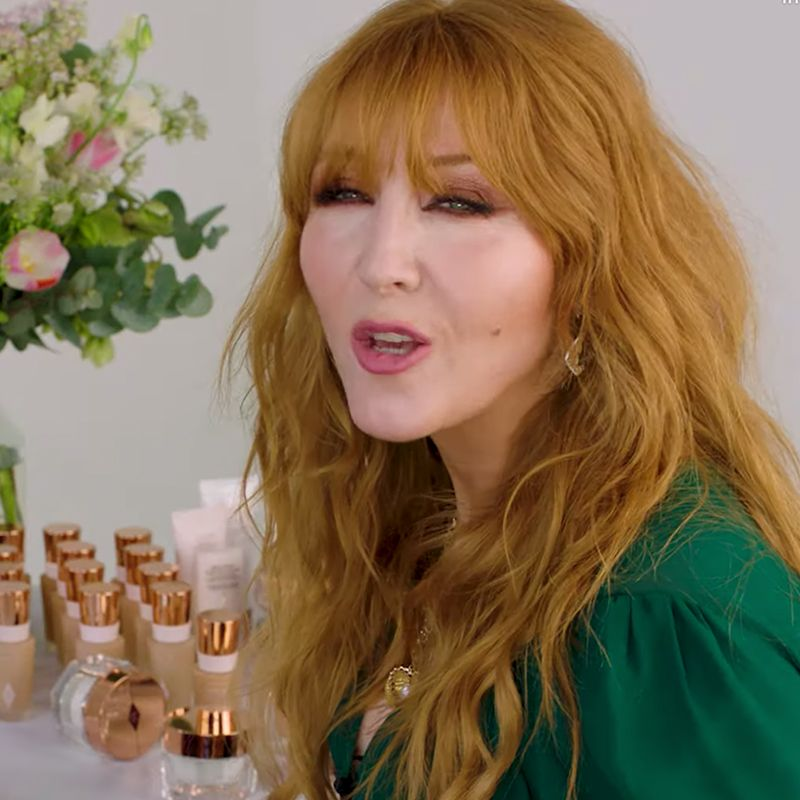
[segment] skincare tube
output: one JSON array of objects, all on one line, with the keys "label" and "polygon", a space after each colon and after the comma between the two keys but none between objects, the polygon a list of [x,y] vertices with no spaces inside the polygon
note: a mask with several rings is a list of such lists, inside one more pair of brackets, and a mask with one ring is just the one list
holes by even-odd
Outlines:
[{"label": "skincare tube", "polygon": [[192,681],[186,677],[192,675],[195,657],[194,639],[191,633],[190,611],[191,605],[191,586],[182,581],[153,582],[149,588],[152,598],[153,620],[149,643],[150,669],[165,689],[168,710],[191,705]]},{"label": "skincare tube", "polygon": [[116,577],[123,585],[126,581],[126,569],[123,555],[123,551],[125,547],[131,544],[148,543],[152,543],[152,531],[148,528],[136,526],[130,526],[117,529],[114,534],[116,557]]},{"label": "skincare tube", "polygon": [[51,523],[43,528],[45,556],[45,571],[40,578],[45,634],[45,640],[55,646],[53,603],[53,598],[56,593],[57,566],[56,557],[56,544],[62,541],[79,539],[81,530],[79,525],[71,523]]},{"label": "skincare tube", "polygon": [[24,564],[25,554],[25,547],[24,526],[14,523],[2,523],[0,526],[0,544],[11,544],[18,548],[20,555],[20,559]]},{"label": "skincare tube", "polygon": [[162,560],[164,552],[164,547],[150,543],[138,543],[125,546],[123,550],[126,570],[125,596],[121,598],[121,610],[122,628],[126,649],[126,658],[132,662],[135,658],[136,637],[136,619],[139,615],[138,606],[140,599],[139,573],[138,568],[141,564]]},{"label": "skincare tube", "polygon": [[0,720],[9,721],[18,720],[22,718],[30,705],[33,682],[35,642],[30,633],[30,585],[24,582],[12,581],[0,582]]},{"label": "skincare tube", "polygon": [[199,706],[233,708],[231,694],[231,683],[238,656],[241,614],[230,610],[206,610],[197,615],[196,622],[197,661],[194,671],[194,703]]},{"label": "skincare tube", "polygon": [[67,601],[66,574],[64,567],[66,560],[84,558],[94,558],[96,550],[93,544],[78,540],[69,540],[56,544],[57,574],[57,590],[52,600],[54,632],[54,637],[60,663],[66,663],[63,648],[62,632],[67,614],[66,599]]},{"label": "skincare tube", "polygon": [[204,546],[197,549],[195,553],[195,609],[197,613],[212,609],[229,609],[239,612],[243,611],[245,590],[243,583],[243,555],[241,547],[230,546],[217,548]]},{"label": "skincare tube", "polygon": [[86,583],[103,581],[104,567],[102,562],[92,558],[81,558],[66,561],[63,566],[67,577],[67,596],[66,603],[67,613],[63,620],[61,635],[63,658],[63,664],[68,663],[76,657],[76,643],[79,638],[80,614],[79,599],[81,586]]},{"label": "skincare tube", "polygon": [[124,641],[120,634],[119,617],[119,606],[120,592],[118,583],[106,582],[86,582],[79,588],[79,637],[75,644],[75,656],[80,662],[90,656],[102,655],[111,658],[122,659],[124,655]]},{"label": "skincare tube", "polygon": [[150,595],[149,586],[153,583],[160,581],[173,581],[178,579],[178,565],[161,561],[144,563],[139,566],[140,584],[140,590],[139,615],[136,621],[135,648],[135,662],[141,669],[149,670],[149,651],[148,640],[150,635],[152,623],[152,600]]}]

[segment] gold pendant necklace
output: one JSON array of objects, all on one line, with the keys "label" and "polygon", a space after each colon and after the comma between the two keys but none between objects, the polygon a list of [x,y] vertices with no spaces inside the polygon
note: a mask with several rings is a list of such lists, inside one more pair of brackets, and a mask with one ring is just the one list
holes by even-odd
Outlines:
[{"label": "gold pendant necklace", "polygon": [[[410,695],[416,673],[413,664],[414,660],[412,652],[411,664],[399,665],[392,668],[388,674],[384,687],[384,695],[386,702],[391,708],[395,708],[399,703]],[[430,627],[425,623],[418,633],[416,640],[417,648],[421,648],[430,634]],[[454,516],[451,523],[450,532],[456,527],[457,520]]]}]

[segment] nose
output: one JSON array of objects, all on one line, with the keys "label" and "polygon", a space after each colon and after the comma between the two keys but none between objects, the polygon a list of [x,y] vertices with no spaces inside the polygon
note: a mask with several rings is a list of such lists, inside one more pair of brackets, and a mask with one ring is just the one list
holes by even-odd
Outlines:
[{"label": "nose", "polygon": [[383,296],[399,289],[410,291],[416,289],[420,282],[420,272],[417,262],[416,229],[413,201],[402,198],[398,192],[393,197],[385,190],[370,207],[364,221],[363,248],[358,258],[357,271],[363,283]]}]

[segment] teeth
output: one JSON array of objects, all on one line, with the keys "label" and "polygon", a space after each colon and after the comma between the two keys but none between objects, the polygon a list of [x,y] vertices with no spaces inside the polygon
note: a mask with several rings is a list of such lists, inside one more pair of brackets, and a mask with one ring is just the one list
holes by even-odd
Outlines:
[{"label": "teeth", "polygon": [[394,343],[414,343],[414,338],[398,333],[386,332],[388,333],[377,333],[371,334],[371,338],[377,341],[382,341]]}]

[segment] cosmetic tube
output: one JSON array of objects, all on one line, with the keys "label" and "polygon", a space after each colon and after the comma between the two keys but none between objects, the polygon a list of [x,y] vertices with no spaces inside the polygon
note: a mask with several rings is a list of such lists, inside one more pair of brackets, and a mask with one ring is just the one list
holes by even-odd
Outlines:
[{"label": "cosmetic tube", "polygon": [[139,615],[138,605],[140,601],[141,593],[139,582],[140,578],[138,567],[145,563],[163,560],[164,550],[162,546],[151,543],[136,543],[124,547],[123,551],[126,570],[125,595],[121,597],[121,623],[126,650],[126,658],[133,663],[136,656],[136,620]]},{"label": "cosmetic tube", "polygon": [[83,558],[65,561],[63,566],[67,577],[67,584],[66,615],[62,621],[61,639],[63,656],[63,664],[68,663],[76,657],[76,643],[80,636],[79,632],[80,624],[80,609],[79,602],[81,586],[86,583],[102,581],[104,573],[104,566],[102,562],[91,558]]},{"label": "cosmetic tube", "polygon": [[19,549],[20,556],[19,560],[24,563],[25,557],[25,547],[24,526],[14,523],[2,523],[0,526],[0,544],[10,544],[15,546]]},{"label": "cosmetic tube", "polygon": [[238,546],[215,547],[211,546],[201,546],[194,552],[194,614],[213,609],[231,609],[239,612],[243,610],[245,598],[245,588],[243,584],[244,565],[242,548]]},{"label": "cosmetic tube", "polygon": [[193,797],[220,798],[227,800],[245,800],[252,797],[257,787],[257,776],[246,750],[245,738],[235,714],[229,709],[213,709],[196,707],[189,709],[179,709],[168,715],[162,738],[161,757],[162,797],[171,800]]},{"label": "cosmetic tube", "polygon": [[163,729],[165,709],[163,690],[152,676],[138,671],[127,661],[96,655],[82,661],[74,660],[65,668],[50,694],[51,705],[62,733],[75,742],[116,760],[132,760],[148,751],[158,740]]},{"label": "cosmetic tube", "polygon": [[182,580],[150,583],[149,590],[152,598],[153,620],[149,641],[149,658],[152,672],[161,683],[165,690],[168,710],[191,706],[192,686],[191,678],[195,657],[194,639],[191,633],[190,611],[191,607],[191,586]]},{"label": "cosmetic tube", "polygon": [[140,590],[139,615],[136,620],[135,631],[135,663],[142,669],[149,670],[149,647],[148,642],[152,624],[152,609],[149,585],[159,581],[173,581],[178,579],[178,568],[177,564],[160,561],[144,563],[138,567],[140,580],[139,585]]},{"label": "cosmetic tube", "polygon": [[33,683],[35,643],[30,631],[30,584],[19,581],[5,581],[0,584],[0,720],[7,721],[19,720],[23,717],[30,706]]},{"label": "cosmetic tube", "polygon": [[90,656],[99,655],[120,659],[124,659],[124,641],[119,632],[119,607],[120,591],[117,583],[107,582],[86,582],[79,588],[79,637],[75,643],[75,658],[82,661]]},{"label": "cosmetic tube", "polygon": [[96,549],[93,544],[79,540],[60,541],[56,546],[57,574],[57,582],[56,592],[52,599],[54,634],[55,643],[60,663],[65,665],[62,637],[62,632],[67,613],[66,605],[67,593],[66,582],[67,576],[63,565],[67,560],[83,558],[94,558]]},{"label": "cosmetic tube", "polygon": [[198,706],[232,708],[231,683],[238,656],[241,614],[230,610],[206,610],[196,616],[196,640],[197,662],[194,669],[194,704]]},{"label": "cosmetic tube", "polygon": [[53,618],[53,598],[56,594],[57,588],[56,580],[57,576],[56,546],[59,542],[79,539],[81,530],[79,525],[71,523],[51,523],[43,528],[45,556],[45,571],[40,578],[45,636],[47,642],[55,647],[55,626]]}]

